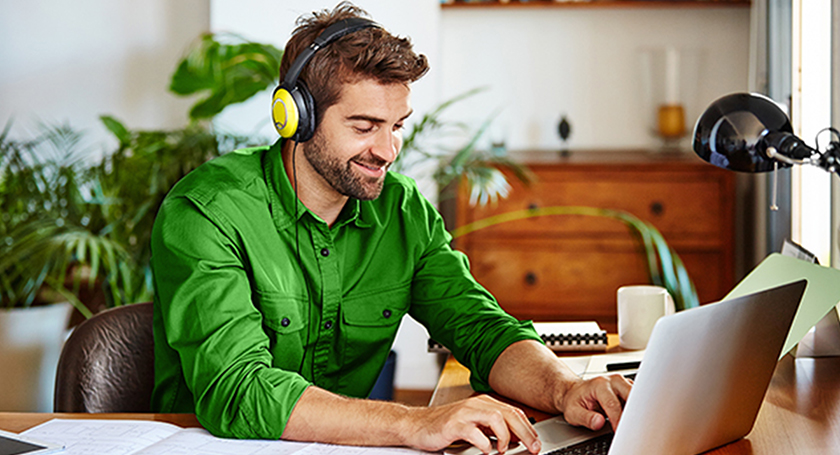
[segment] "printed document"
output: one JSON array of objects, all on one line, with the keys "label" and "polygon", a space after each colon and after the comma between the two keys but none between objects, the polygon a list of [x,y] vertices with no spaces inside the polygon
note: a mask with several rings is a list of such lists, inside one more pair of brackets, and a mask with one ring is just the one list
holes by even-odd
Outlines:
[{"label": "printed document", "polygon": [[218,438],[201,428],[183,428],[163,422],[132,420],[99,420],[53,419],[20,434],[46,442],[65,445],[62,455],[145,455],[149,454],[164,455],[319,455],[349,454],[354,455],[421,455],[427,452],[404,448],[342,446],[325,444],[292,442],[280,440],[242,440]]}]

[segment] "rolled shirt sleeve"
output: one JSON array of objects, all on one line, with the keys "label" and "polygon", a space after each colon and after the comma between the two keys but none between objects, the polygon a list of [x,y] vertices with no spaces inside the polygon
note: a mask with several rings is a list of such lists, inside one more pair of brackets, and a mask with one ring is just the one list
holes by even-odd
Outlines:
[{"label": "rolled shirt sleeve", "polygon": [[510,345],[518,341],[532,339],[543,343],[530,321],[519,321],[502,310],[493,296],[471,276],[466,255],[450,248],[451,236],[445,229],[442,217],[427,201],[418,211],[423,211],[427,224],[418,224],[417,236],[426,239],[425,247],[415,271],[415,277],[413,281],[411,315],[426,327],[431,337],[451,350],[456,359],[471,371],[470,382],[473,389],[479,392],[490,392],[489,373],[498,356]]},{"label": "rolled shirt sleeve", "polygon": [[208,217],[204,211],[210,210],[183,196],[166,200],[159,213],[152,238],[153,264],[155,287],[155,336],[165,335],[165,340],[156,340],[156,369],[182,369],[181,374],[157,374],[158,377],[183,378],[178,388],[163,383],[153,398],[153,408],[162,412],[186,412],[175,408],[178,393],[192,393],[195,413],[202,425],[215,435],[226,437],[279,439],[293,408],[310,382],[297,373],[274,367],[262,314],[255,306],[242,252],[238,250],[236,242],[226,236],[217,224],[225,222],[223,216]]}]

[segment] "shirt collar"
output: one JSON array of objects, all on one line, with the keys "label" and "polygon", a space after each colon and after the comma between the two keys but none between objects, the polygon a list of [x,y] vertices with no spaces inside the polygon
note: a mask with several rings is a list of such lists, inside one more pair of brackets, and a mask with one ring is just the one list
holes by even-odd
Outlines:
[{"label": "shirt collar", "polygon": [[374,224],[369,221],[372,212],[370,208],[371,201],[361,201],[354,198],[350,198],[345,205],[337,220],[336,219],[335,227],[343,226],[352,222],[357,228],[369,228]]},{"label": "shirt collar", "polygon": [[[283,139],[279,139],[269,149],[263,158],[264,177],[268,188],[272,215],[277,230],[287,229],[307,213],[315,217],[303,204],[299,202],[284,167],[281,154]],[[372,212],[368,206],[372,201],[360,201],[354,198],[349,198],[333,227],[339,227],[352,223],[357,227],[362,228],[372,227],[373,223],[367,221]]]}]

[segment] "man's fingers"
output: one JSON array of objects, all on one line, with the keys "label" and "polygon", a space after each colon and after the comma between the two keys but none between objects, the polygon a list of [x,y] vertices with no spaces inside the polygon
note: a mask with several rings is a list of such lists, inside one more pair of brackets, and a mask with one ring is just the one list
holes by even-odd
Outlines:
[{"label": "man's fingers", "polygon": [[497,450],[502,453],[506,452],[510,441],[510,433],[508,429],[508,424],[504,418],[501,410],[490,411],[486,424],[495,435],[497,442]]},{"label": "man's fingers", "polygon": [[537,453],[541,445],[536,432],[521,409],[511,406],[486,395],[482,395],[474,402],[476,414],[474,422],[487,428],[494,433],[497,440],[497,451],[504,453],[509,447],[512,433],[532,452]]},{"label": "man's fingers", "polygon": [[519,409],[511,406],[506,416],[507,423],[511,430],[526,447],[533,453],[538,453],[541,447],[541,443],[535,430],[528,420],[526,415]]},{"label": "man's fingers", "polygon": [[615,430],[621,417],[622,407],[621,402],[611,387],[603,387],[597,389],[595,391],[598,402],[602,410],[610,420],[611,425],[614,431]]},{"label": "man's fingers", "polygon": [[581,425],[593,430],[597,430],[603,427],[606,421],[606,419],[603,414],[595,411],[589,410],[582,406],[575,406],[564,412],[564,417],[569,424],[576,425]]},{"label": "man's fingers", "polygon": [[622,413],[623,404],[628,398],[632,385],[618,374],[604,377],[598,377],[582,383],[570,392],[570,396],[564,410],[564,414],[568,422],[574,425],[582,425],[594,430],[599,430],[604,424],[608,417],[614,431],[618,426]]},{"label": "man's fingers", "polygon": [[492,445],[488,437],[477,427],[473,426],[474,427],[470,428],[462,438],[486,454],[491,452],[492,448]]},{"label": "man's fingers", "polygon": [[629,396],[633,384],[632,380],[626,379],[619,375],[610,376],[611,381],[610,382],[613,388],[616,392],[623,402],[626,402]]}]

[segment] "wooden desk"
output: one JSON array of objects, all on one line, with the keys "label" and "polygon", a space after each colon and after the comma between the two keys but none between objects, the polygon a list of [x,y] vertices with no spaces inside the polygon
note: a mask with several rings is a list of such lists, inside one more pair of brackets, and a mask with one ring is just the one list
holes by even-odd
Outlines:
[{"label": "wooden desk", "polygon": [[[786,355],[778,364],[753,430],[748,437],[708,453],[715,454],[785,454],[827,454],[840,452],[840,358],[795,358]],[[167,422],[184,427],[201,427],[193,414],[97,414],[0,412],[0,429],[17,433],[54,418],[151,420]],[[468,383],[469,371],[451,358],[447,363],[429,405],[440,405],[468,397],[474,393]],[[525,409],[536,418],[545,418],[547,414]],[[614,346],[616,342],[612,335],[609,342]]]},{"label": "wooden desk", "polygon": [[[709,452],[709,454],[785,454],[821,454],[840,453],[840,357],[810,358],[794,358],[788,354],[778,364],[753,429],[746,438]],[[431,401],[431,406],[444,404],[468,397],[474,393],[469,384],[469,371],[451,357],[446,363]],[[548,415],[528,408],[522,408],[529,414],[540,420]],[[615,342],[611,336],[611,346]]]}]

